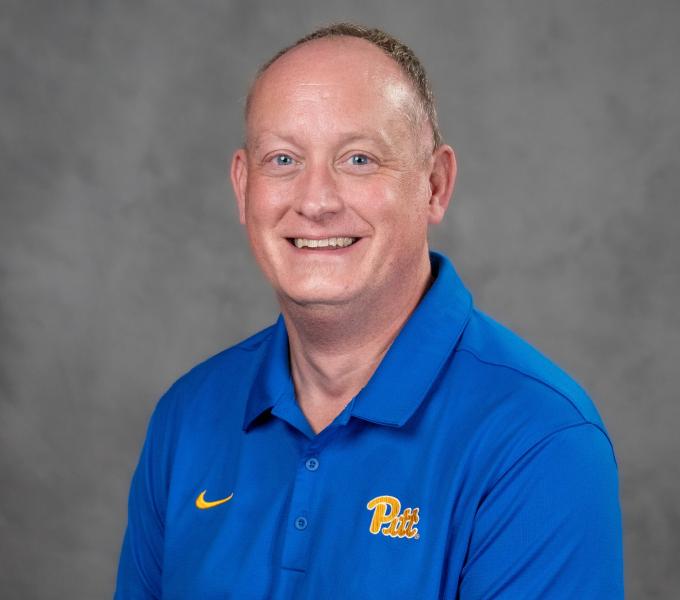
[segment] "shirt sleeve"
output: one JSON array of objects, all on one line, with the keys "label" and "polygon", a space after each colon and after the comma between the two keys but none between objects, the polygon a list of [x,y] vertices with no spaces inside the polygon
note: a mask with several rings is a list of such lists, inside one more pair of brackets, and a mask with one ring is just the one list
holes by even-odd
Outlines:
[{"label": "shirt sleeve", "polygon": [[166,488],[163,476],[163,451],[159,412],[157,408],[150,422],[140,459],[132,479],[129,496],[128,509],[128,521],[121,552],[114,600],[143,600],[161,598],[161,577],[162,571]]},{"label": "shirt sleeve", "polygon": [[603,431],[593,424],[583,423],[553,433],[531,448],[502,475],[479,505],[465,563],[459,584],[459,600],[496,599],[618,599],[623,597],[622,537],[617,468],[611,445]]}]

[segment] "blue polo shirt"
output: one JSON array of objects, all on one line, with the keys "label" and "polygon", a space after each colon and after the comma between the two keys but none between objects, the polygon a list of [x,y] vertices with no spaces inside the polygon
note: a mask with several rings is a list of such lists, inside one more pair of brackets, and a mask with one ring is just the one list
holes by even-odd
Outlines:
[{"label": "blue polo shirt", "polygon": [[128,524],[120,560],[116,598],[221,599],[356,599],[623,598],[621,531],[616,464],[609,437],[590,399],[572,379],[519,338],[474,308],[470,296],[446,257],[431,254],[436,279],[388,351],[370,381],[326,429],[315,435],[297,404],[289,366],[287,329],[282,318],[274,325],[195,367],[171,387],[156,407],[130,491]]}]

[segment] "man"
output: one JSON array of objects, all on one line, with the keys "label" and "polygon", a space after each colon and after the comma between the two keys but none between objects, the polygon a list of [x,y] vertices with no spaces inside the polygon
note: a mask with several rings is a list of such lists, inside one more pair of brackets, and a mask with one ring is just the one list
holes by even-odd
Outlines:
[{"label": "man", "polygon": [[621,538],[616,465],[610,441],[592,402],[570,378],[518,338],[473,308],[471,298],[446,257],[428,252],[427,227],[443,220],[457,172],[453,150],[441,141],[426,73],[409,49],[383,32],[342,24],[320,30],[279,54],[262,69],[248,96],[246,145],[233,158],[232,178],[240,216],[258,262],[278,297],[282,314],[276,324],[196,367],[173,385],[157,406],[131,488],[128,525],[118,576],[117,598],[622,598]]}]

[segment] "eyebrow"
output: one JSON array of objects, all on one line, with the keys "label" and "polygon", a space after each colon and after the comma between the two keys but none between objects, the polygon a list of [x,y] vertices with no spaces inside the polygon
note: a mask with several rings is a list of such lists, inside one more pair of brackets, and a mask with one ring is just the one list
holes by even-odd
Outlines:
[{"label": "eyebrow", "polygon": [[[346,145],[358,142],[367,142],[376,144],[384,152],[391,155],[396,141],[392,143],[388,140],[377,130],[371,130],[367,132],[351,132],[341,133],[337,136],[339,141],[337,145]],[[267,133],[256,137],[252,144],[248,144],[246,139],[246,148],[255,153],[259,150],[264,143],[263,138],[271,137],[293,145],[299,147],[303,146],[295,134],[285,134]]]},{"label": "eyebrow", "polygon": [[268,133],[263,135],[256,137],[252,144],[248,144],[248,138],[246,138],[246,148],[253,151],[253,152],[257,152],[264,143],[263,138],[272,137],[285,142],[299,147],[301,145],[296,139],[295,135],[275,134]]}]

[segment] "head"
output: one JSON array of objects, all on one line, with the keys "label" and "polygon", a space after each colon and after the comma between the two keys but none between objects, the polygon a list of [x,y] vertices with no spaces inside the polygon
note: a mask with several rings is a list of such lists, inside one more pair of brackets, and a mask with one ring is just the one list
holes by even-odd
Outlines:
[{"label": "head", "polygon": [[282,301],[306,305],[370,305],[409,291],[409,287],[429,274],[427,227],[442,220],[452,192],[456,169],[452,148],[441,142],[430,87],[421,64],[408,48],[383,32],[339,24],[316,32],[277,54],[260,71],[250,91],[246,109],[246,144],[233,155],[232,176],[241,221],[246,227],[254,255]]}]

